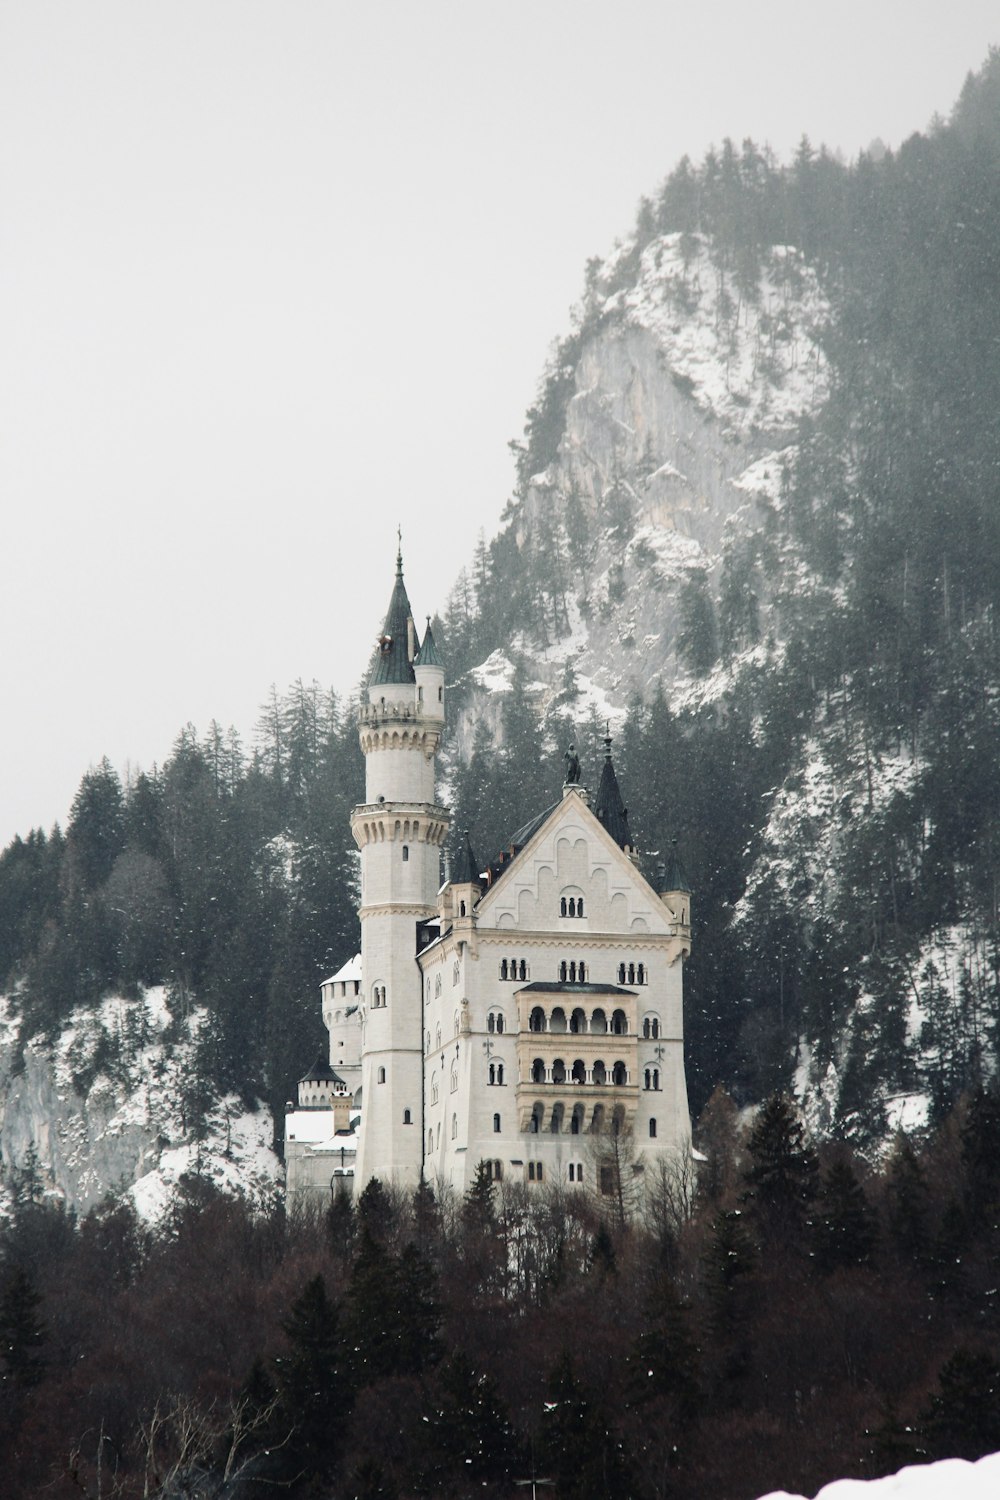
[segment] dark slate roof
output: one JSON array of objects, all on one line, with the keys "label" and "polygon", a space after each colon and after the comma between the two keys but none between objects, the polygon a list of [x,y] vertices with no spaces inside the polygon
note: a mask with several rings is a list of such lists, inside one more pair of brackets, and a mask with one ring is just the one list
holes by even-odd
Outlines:
[{"label": "dark slate roof", "polygon": [[480,886],[483,884],[476,859],[471,846],[469,831],[465,829],[463,841],[455,861],[455,866],[451,876],[451,884],[475,884]]},{"label": "dark slate roof", "polygon": [[490,886],[494,885],[506,872],[516,855],[530,840],[560,804],[558,802],[551,805],[516,831],[512,836],[507,846],[502,852],[503,858],[502,863],[499,855],[491,863],[487,872],[487,876]]},{"label": "dark slate roof", "polygon": [[678,891],[690,894],[691,890],[681,861],[678,852],[678,841],[675,836],[671,842],[670,852],[663,877],[663,884],[662,889],[666,892]]},{"label": "dark slate roof", "polygon": [[402,557],[398,553],[396,577],[383,629],[368,682],[368,686],[414,682],[415,678],[408,650],[409,627],[412,623],[412,612],[403,580]]},{"label": "dark slate roof", "polygon": [[551,981],[536,981],[518,987],[517,993],[551,993],[562,992],[576,994],[595,994],[627,996],[637,994],[634,990],[611,984],[577,983]]},{"label": "dark slate roof", "polygon": [[434,641],[429,617],[428,616],[425,636],[415,659],[416,663],[422,666],[443,666]]},{"label": "dark slate roof", "polygon": [[605,761],[594,809],[594,814],[621,849],[634,847],[627,819],[627,812],[622,799],[611,757],[611,739],[608,735],[605,739]]},{"label": "dark slate roof", "polygon": [[321,1052],[318,1056],[313,1066],[299,1081],[301,1082],[318,1081],[322,1082],[331,1081],[338,1083],[344,1082],[332,1068]]}]

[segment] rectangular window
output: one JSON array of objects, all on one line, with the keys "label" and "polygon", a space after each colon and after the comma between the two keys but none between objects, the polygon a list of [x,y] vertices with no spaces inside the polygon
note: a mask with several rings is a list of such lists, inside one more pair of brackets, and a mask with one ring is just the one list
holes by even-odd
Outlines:
[{"label": "rectangular window", "polygon": [[600,1174],[599,1178],[600,1186],[600,1191],[603,1196],[613,1196],[615,1188],[615,1171],[613,1165],[602,1165],[600,1168]]},{"label": "rectangular window", "polygon": [[529,1181],[534,1181],[539,1182],[543,1180],[543,1162],[528,1162],[528,1175]]}]

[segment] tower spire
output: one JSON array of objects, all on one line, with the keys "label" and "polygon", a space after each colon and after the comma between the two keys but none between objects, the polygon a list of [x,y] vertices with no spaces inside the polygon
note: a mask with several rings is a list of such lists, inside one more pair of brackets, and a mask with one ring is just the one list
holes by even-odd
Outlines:
[{"label": "tower spire", "polygon": [[611,750],[612,742],[609,723],[606,723],[605,748],[605,760],[594,810],[595,815],[622,850],[632,851],[634,846],[628,823],[628,814],[622,798],[612,760]]}]

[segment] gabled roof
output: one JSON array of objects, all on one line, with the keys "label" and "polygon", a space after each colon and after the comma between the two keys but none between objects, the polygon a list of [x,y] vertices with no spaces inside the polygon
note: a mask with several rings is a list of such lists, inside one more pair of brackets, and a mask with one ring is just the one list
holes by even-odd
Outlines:
[{"label": "gabled roof", "polygon": [[409,654],[410,627],[416,639],[411,609],[403,580],[402,558],[400,552],[397,556],[397,570],[392,594],[368,683],[369,687],[385,684],[414,683],[415,677]]},{"label": "gabled roof", "polygon": [[595,815],[621,849],[634,847],[628,824],[627,810],[624,806],[611,757],[611,738],[608,734],[605,739],[605,760],[594,810]]},{"label": "gabled roof", "polygon": [[415,664],[422,666],[443,666],[435,644],[431,627],[430,618],[428,615],[425,636],[415,659]]}]

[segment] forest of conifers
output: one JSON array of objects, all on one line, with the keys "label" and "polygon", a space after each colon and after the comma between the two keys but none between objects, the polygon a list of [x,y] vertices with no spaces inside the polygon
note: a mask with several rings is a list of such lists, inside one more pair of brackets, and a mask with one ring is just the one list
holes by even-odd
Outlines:
[{"label": "forest of conifers", "polygon": [[900,1138],[881,1171],[834,1144],[816,1156],[788,1099],[775,1094],[741,1136],[731,1100],[717,1092],[698,1132],[706,1156],[696,1188],[689,1159],[672,1162],[648,1184],[643,1213],[630,1212],[635,1172],[624,1140],[614,1213],[587,1189],[491,1182],[483,1171],[462,1202],[423,1189],[408,1200],[371,1182],[356,1205],[338,1197],[324,1214],[299,1216],[227,1196],[192,1177],[155,1234],[140,1225],[127,1203],[111,1201],[78,1224],[41,1198],[30,1164],[17,1178],[15,1215],[0,1237],[9,1274],[0,1301],[4,1377],[0,1402],[0,1470],[9,1499],[152,1495],[237,1500],[264,1493],[377,1500],[508,1496],[534,1472],[557,1500],[751,1499],[777,1487],[810,1494],[835,1476],[879,1474],[948,1454],[972,1458],[1000,1447],[1000,1363],[996,1271],[1000,1249],[1000,1098],[974,1094],[919,1149]]}]

